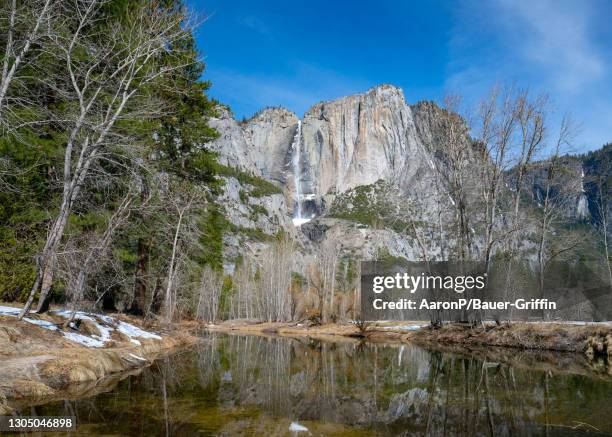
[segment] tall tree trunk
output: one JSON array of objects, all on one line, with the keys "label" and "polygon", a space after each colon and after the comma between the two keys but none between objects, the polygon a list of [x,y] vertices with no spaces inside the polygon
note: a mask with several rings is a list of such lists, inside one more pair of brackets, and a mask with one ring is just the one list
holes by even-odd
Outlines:
[{"label": "tall tree trunk", "polygon": [[130,312],[136,315],[145,315],[147,308],[146,302],[147,298],[147,281],[149,257],[149,246],[143,237],[138,240],[138,257],[137,266],[135,274],[135,288],[134,290],[135,294],[130,308]]},{"label": "tall tree trunk", "polygon": [[39,290],[40,284],[40,294],[37,312],[44,312],[48,306],[48,299],[52,284],[54,275],[54,268],[56,253],[67,222],[69,208],[66,196],[64,196],[64,200],[58,217],[54,223],[49,234],[44,248],[43,248],[40,261],[37,267],[37,277],[28,297],[26,304],[19,315],[20,319],[28,313],[33,303],[36,294]]},{"label": "tall tree trunk", "polygon": [[[143,236],[138,239],[138,246],[137,251],[138,259],[135,274],[135,279],[134,295],[130,309],[130,313],[137,315],[146,315],[147,309],[147,281],[150,249],[150,245]],[[140,195],[140,200],[142,205],[147,204],[149,197],[149,188],[146,177],[142,177],[140,181],[142,188]],[[140,216],[141,220],[146,224],[146,217]]]},{"label": "tall tree trunk", "polygon": [[171,257],[170,262],[164,301],[165,311],[165,315],[167,322],[171,322],[173,317],[174,307],[173,291],[172,291],[175,273],[175,264],[177,252],[178,242],[184,214],[190,206],[191,200],[186,207],[178,210],[178,219],[173,240]]}]

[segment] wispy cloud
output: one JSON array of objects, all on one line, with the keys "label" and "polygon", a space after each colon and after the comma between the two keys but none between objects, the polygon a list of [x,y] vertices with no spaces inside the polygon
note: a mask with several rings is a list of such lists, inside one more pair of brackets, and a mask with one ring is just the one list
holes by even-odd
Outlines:
[{"label": "wispy cloud", "polygon": [[263,20],[257,17],[253,16],[244,16],[238,19],[239,24],[247,28],[268,38],[272,37],[272,33],[270,29]]},{"label": "wispy cloud", "polygon": [[446,88],[469,95],[482,95],[484,89],[497,82],[513,82],[538,92],[550,93],[559,113],[570,111],[584,126],[579,147],[594,147],[612,139],[612,109],[609,103],[612,96],[612,87],[610,83],[610,51],[609,42],[602,42],[597,33],[605,19],[606,4],[594,0],[577,1],[561,0],[495,0],[488,2],[478,2],[474,0],[465,0],[459,3],[455,11],[455,24],[450,34],[450,57],[448,65]]},{"label": "wispy cloud", "polygon": [[247,73],[234,71],[226,69],[210,69],[208,75],[214,85],[213,96],[216,88],[223,90],[224,102],[228,103],[238,117],[248,116],[266,106],[282,106],[297,113],[300,117],[310,107],[320,101],[331,99],[362,91],[373,85],[367,81],[351,77],[347,77],[332,71],[308,64],[298,62],[293,64],[291,71],[283,75],[271,75],[267,73]]},{"label": "wispy cloud", "polygon": [[578,92],[594,80],[601,79],[605,69],[605,59],[599,51],[591,35],[593,16],[596,12],[592,8],[593,3],[586,1],[557,1],[549,0],[527,1],[497,0],[500,14],[496,14],[499,23],[504,29],[510,47],[516,47],[517,55],[529,62],[546,70],[550,79],[558,89],[568,92]]}]

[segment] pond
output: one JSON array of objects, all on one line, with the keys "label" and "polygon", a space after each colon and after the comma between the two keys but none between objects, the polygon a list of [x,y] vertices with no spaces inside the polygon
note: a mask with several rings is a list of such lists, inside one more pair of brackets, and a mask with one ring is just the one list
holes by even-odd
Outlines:
[{"label": "pond", "polygon": [[117,381],[100,393],[86,398],[55,401],[36,406],[21,406],[19,413],[25,415],[76,415],[79,435],[189,435],[258,436],[291,435],[361,436],[382,435],[612,435],[612,379],[606,367],[597,371],[573,362],[583,357],[554,354],[536,355],[504,350],[505,358],[495,362],[488,353],[452,353],[426,349],[412,345],[372,344],[349,340],[334,342],[304,339],[216,334],[204,334],[204,342],[196,347],[159,360],[140,372]]}]

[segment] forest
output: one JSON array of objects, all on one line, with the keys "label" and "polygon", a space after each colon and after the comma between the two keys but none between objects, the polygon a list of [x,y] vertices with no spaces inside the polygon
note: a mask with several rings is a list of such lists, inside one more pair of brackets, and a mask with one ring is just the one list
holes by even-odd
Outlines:
[{"label": "forest", "polygon": [[[23,303],[22,318],[30,311],[45,312],[53,302],[75,310],[112,310],[170,322],[185,319],[212,321],[243,318],[267,321],[309,320],[316,323],[359,318],[359,262],[363,259],[397,258],[388,248],[388,233],[409,242],[414,260],[478,260],[488,265],[502,258],[518,269],[527,258],[544,286],[545,270],[556,261],[579,258],[593,261],[612,285],[609,249],[610,146],[585,156],[568,155],[577,126],[566,116],[557,129],[551,124],[550,98],[513,86],[496,87],[470,112],[454,94],[441,103],[423,102],[411,106],[420,135],[431,167],[408,189],[394,179],[358,186],[335,194],[327,204],[314,204],[304,188],[256,174],[224,157],[222,138],[226,133],[209,123],[231,114],[231,109],[209,97],[205,67],[193,31],[204,23],[179,0],[148,1],[106,0],[42,1],[4,1],[0,10],[2,62],[0,101],[0,300]],[[353,230],[365,227],[371,232],[366,249],[357,250],[346,243],[353,238],[339,233],[317,241],[321,229],[315,222],[296,227],[243,226],[228,213],[226,196],[237,183],[239,201],[255,221],[270,214],[262,199],[285,196],[290,214],[312,207],[325,220],[336,220]],[[272,107],[234,125],[246,126],[280,109]],[[229,256],[226,246],[238,234],[241,254]],[[245,248],[249,245],[262,245],[256,253]]]}]

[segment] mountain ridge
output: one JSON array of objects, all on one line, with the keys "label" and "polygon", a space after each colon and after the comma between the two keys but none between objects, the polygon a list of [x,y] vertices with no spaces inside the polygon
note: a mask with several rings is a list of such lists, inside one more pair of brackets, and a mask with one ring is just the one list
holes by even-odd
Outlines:
[{"label": "mountain ridge", "polygon": [[[221,132],[221,136],[209,146],[218,153],[222,163],[273,183],[281,191],[262,203],[274,204],[273,211],[267,211],[260,200],[255,200],[239,195],[245,188],[233,181],[227,184],[226,204],[228,220],[247,229],[264,229],[268,236],[282,231],[293,235],[308,253],[308,246],[325,244],[325,234],[342,241],[343,250],[371,259],[384,249],[392,255],[414,260],[423,258],[422,239],[428,246],[429,257],[445,257],[451,249],[446,240],[451,238],[450,224],[453,220],[454,193],[440,180],[448,159],[444,131],[449,116],[466,132],[459,135],[470,150],[477,146],[469,136],[467,126],[461,117],[428,100],[410,104],[405,99],[402,88],[383,83],[364,92],[313,104],[301,119],[294,113],[282,107],[264,108],[248,120],[236,121],[229,111],[220,111],[220,116],[211,120],[211,125]],[[543,160],[531,164],[524,190],[536,209],[538,189],[541,193]],[[579,222],[586,220],[584,200],[577,189],[574,205],[569,205],[566,213],[567,219]],[[371,199],[364,201],[363,192],[373,193],[381,180],[387,188],[387,199]],[[238,255],[245,240],[233,236],[227,241],[234,258]],[[478,183],[478,164],[474,163],[468,179],[475,199]],[[589,188],[578,178],[580,171],[568,172],[567,184]],[[477,254],[483,250],[483,238],[475,233],[473,245]],[[245,220],[246,211],[254,208],[253,203],[261,215],[255,220]],[[298,202],[300,207],[299,227],[294,226]],[[522,245],[532,252],[531,245],[527,239]],[[317,224],[303,224],[314,219]],[[354,198],[362,199],[357,207]],[[540,177],[534,176],[539,167]],[[587,209],[592,210],[591,199]]]}]

